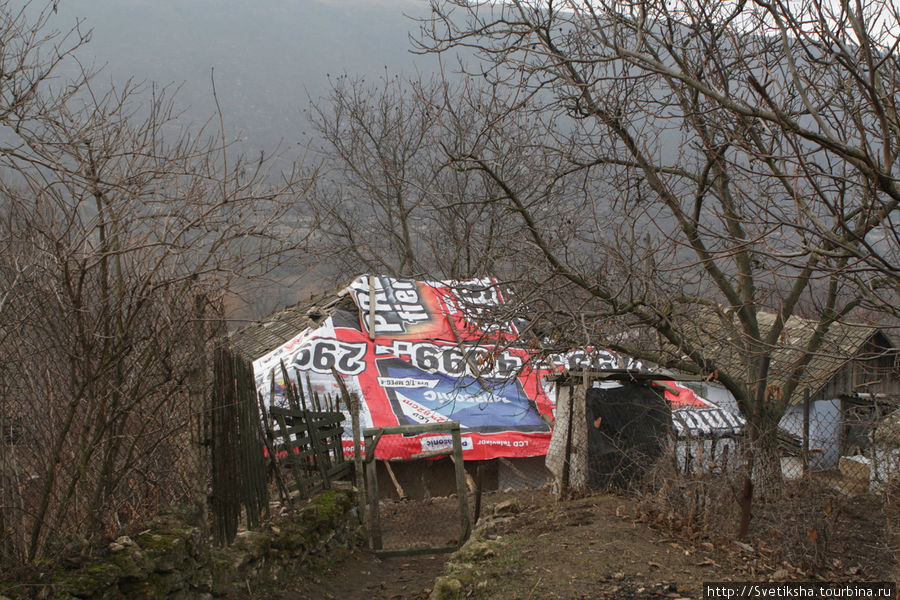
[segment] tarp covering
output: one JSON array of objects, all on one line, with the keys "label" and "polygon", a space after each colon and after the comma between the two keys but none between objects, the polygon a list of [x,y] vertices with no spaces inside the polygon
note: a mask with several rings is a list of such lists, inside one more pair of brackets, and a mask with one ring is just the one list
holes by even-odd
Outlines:
[{"label": "tarp covering", "polygon": [[[345,291],[352,299],[353,311],[334,309],[318,323],[253,363],[258,389],[268,404],[286,406],[282,361],[293,384],[302,387],[307,397],[313,392],[334,397],[340,393],[331,369],[337,370],[349,391],[361,398],[361,427],[382,427],[454,420],[461,423],[464,458],[468,460],[546,455],[549,446],[557,396],[544,376],[562,369],[643,369],[639,362],[604,350],[578,350],[537,360],[535,348],[524,343],[514,320],[496,320],[505,303],[504,293],[493,278],[458,281],[421,281],[361,275]],[[451,444],[449,434],[426,434],[408,437],[387,435],[377,446],[377,458],[409,458],[418,453],[440,449]],[[664,394],[674,408],[710,407],[686,388],[669,383]],[[344,446],[348,454],[353,447],[349,417],[345,422]]]},{"label": "tarp covering", "polygon": [[[431,282],[363,276],[352,282],[348,290],[358,310],[357,314],[335,309],[317,328],[309,329],[254,363],[258,389],[270,404],[285,404],[281,360],[295,384],[298,373],[301,386],[329,395],[340,393],[332,375],[332,367],[343,377],[348,390],[361,396],[361,424],[363,428],[455,420],[461,423],[464,457],[472,460],[545,454],[550,439],[553,404],[542,377],[548,370],[530,363],[531,352],[516,344],[519,334],[513,322],[499,326],[484,316],[496,312],[505,299],[495,280],[485,279],[456,282]],[[377,458],[403,458],[449,445],[450,435],[427,434],[409,437],[386,436],[377,447]],[[345,434],[345,449],[350,446],[350,431]],[[270,397],[274,380],[275,397]]]}]

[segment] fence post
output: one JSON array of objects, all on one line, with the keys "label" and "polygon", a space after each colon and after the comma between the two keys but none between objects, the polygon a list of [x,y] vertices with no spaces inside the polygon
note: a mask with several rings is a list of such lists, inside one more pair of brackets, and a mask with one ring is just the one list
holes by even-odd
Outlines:
[{"label": "fence post", "polygon": [[366,516],[366,490],[363,469],[363,460],[361,442],[361,433],[359,415],[360,404],[358,395],[354,393],[351,396],[350,407],[354,449],[354,458],[355,480],[358,492],[358,508],[361,521],[364,527],[367,525],[368,520]]},{"label": "fence post", "polygon": [[560,496],[565,496],[568,492],[570,481],[572,442],[574,397],[574,380],[570,375],[568,405],[568,412],[567,431],[565,441],[564,458],[562,476],[560,486]]},{"label": "fence post", "polygon": [[368,520],[366,516],[366,493],[363,469],[363,460],[361,444],[361,433],[359,416],[360,404],[357,393],[350,394],[336,369],[332,366],[332,373],[341,392],[342,397],[350,413],[353,439],[355,480],[357,491],[357,502],[360,519],[364,527],[367,525]]},{"label": "fence post", "polygon": [[208,373],[207,350],[207,329],[206,325],[207,301],[205,294],[200,293],[195,299],[195,318],[193,336],[193,355],[194,365],[189,395],[191,431],[193,456],[193,500],[197,514],[197,524],[205,541],[209,538],[209,528],[208,499],[207,490],[211,474],[209,463],[210,459],[207,441],[209,430],[207,423],[208,395],[207,391]]},{"label": "fence post", "polygon": [[382,547],[382,540],[380,527],[379,510],[379,497],[377,477],[377,465],[375,457],[375,450],[377,442],[375,435],[366,435],[364,439],[366,455],[365,460],[367,467],[367,478],[369,510],[369,526],[370,544],[373,550],[380,550]]},{"label": "fence post", "polygon": [[451,456],[455,467],[457,494],[459,503],[460,517],[460,536],[458,544],[461,547],[469,537],[470,533],[470,524],[468,510],[467,487],[466,487],[460,428],[458,422],[451,431],[453,446],[453,452]]}]

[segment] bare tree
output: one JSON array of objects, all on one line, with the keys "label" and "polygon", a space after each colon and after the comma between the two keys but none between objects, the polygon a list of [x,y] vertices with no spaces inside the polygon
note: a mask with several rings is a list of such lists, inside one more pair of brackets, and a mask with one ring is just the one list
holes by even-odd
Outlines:
[{"label": "bare tree", "polygon": [[334,80],[330,94],[311,110],[311,121],[321,141],[317,183],[310,201],[318,218],[318,248],[343,278],[364,271],[401,276],[420,274],[454,278],[485,275],[501,267],[498,260],[502,253],[495,248],[503,221],[486,194],[481,175],[448,168],[444,145],[453,145],[472,133],[466,122],[458,119],[450,129],[439,124],[462,93],[459,88],[433,80],[406,80],[384,78],[374,85],[342,75]]},{"label": "bare tree", "polygon": [[[583,315],[617,324],[619,335],[587,323],[575,330],[579,337],[613,341],[624,351],[693,373],[714,376],[734,394],[749,421],[754,477],[747,475],[740,535],[746,534],[754,480],[762,493],[776,493],[781,483],[775,436],[778,420],[829,330],[866,302],[893,311],[898,304],[896,277],[897,154],[898,14],[890,2],[809,1],[801,5],[723,0],[699,3],[555,0],[494,2],[434,0],[432,20],[423,23],[423,52],[467,48],[477,53],[469,74],[485,78],[497,95],[517,99],[483,115],[478,142],[450,153],[458,168],[477,170],[503,192],[500,196],[528,231],[526,246],[541,262],[527,264],[519,279],[536,290],[550,282],[559,293]],[[788,369],[783,388],[771,384],[772,355],[787,344],[785,323],[799,313],[813,320],[815,330]],[[742,358],[737,368],[702,344],[712,334]],[[525,186],[510,174],[536,167],[544,174],[542,185]],[[654,350],[622,332],[651,330],[663,343]],[[530,121],[529,136],[523,135],[522,120]]]},{"label": "bare tree", "polygon": [[46,34],[46,13],[33,22],[3,2],[0,11],[3,77],[0,83],[0,248],[0,289],[4,289],[0,314],[0,425],[4,431],[0,482],[0,523],[4,527],[1,564],[13,565],[49,557],[67,543],[89,543],[172,502],[197,502],[196,466],[192,458],[201,408],[192,399],[203,396],[200,352],[224,332],[205,323],[222,318],[221,305],[236,283],[265,275],[302,246],[292,207],[303,186],[293,173],[274,179],[264,158],[250,161],[229,156],[228,145],[215,129],[192,131],[179,123],[176,105],[167,90],[131,84],[101,89],[85,71],[71,82],[54,77],[78,64],[72,57],[86,37]]}]

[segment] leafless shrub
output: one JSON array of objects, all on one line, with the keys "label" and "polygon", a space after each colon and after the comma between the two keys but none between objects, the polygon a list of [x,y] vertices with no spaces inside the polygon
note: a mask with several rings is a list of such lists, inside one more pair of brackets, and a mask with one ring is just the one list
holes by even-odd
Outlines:
[{"label": "leafless shrub", "polygon": [[82,546],[117,533],[126,522],[141,519],[172,502],[202,504],[206,484],[199,463],[206,382],[205,352],[223,330],[208,324],[222,318],[221,305],[235,282],[264,275],[298,247],[296,222],[289,222],[292,196],[301,191],[296,178],[289,174],[273,187],[264,158],[249,162],[228,154],[228,144],[214,131],[190,131],[179,122],[177,108],[169,91],[130,83],[107,89],[97,87],[87,72],[70,82],[53,80],[55,69],[85,42],[76,29],[68,37],[46,34],[46,13],[33,22],[5,2],[0,4],[0,61],[5,71],[0,87],[0,340],[0,529],[0,564],[15,565],[52,557],[71,541]]},{"label": "leafless shrub", "polygon": [[665,456],[654,463],[642,483],[639,493],[642,509],[647,520],[681,535],[692,538],[721,534],[731,529],[739,517],[740,511],[739,502],[743,473],[740,468],[725,469],[715,472],[685,471],[676,451],[677,447],[673,440]]}]

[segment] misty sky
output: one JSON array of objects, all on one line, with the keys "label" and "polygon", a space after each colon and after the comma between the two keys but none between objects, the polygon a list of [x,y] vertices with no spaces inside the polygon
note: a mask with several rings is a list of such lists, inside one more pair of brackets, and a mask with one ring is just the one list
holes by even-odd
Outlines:
[{"label": "misty sky", "polygon": [[78,17],[94,32],[91,42],[79,55],[82,61],[104,68],[103,79],[121,82],[131,77],[139,81],[181,84],[180,102],[189,106],[186,118],[199,123],[213,112],[210,73],[214,68],[217,91],[227,125],[240,132],[250,147],[270,150],[282,139],[285,150],[308,140],[303,114],[309,97],[318,98],[328,87],[326,76],[344,73],[372,77],[433,71],[435,58],[411,55],[409,37],[419,26],[404,14],[428,14],[427,0],[192,0],[62,0],[51,26],[61,30],[70,28]]}]

